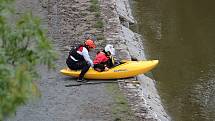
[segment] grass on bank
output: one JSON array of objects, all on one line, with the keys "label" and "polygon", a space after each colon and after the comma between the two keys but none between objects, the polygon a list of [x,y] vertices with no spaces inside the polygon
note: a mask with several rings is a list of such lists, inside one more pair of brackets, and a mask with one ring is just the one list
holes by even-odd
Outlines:
[{"label": "grass on bank", "polygon": [[94,14],[97,19],[95,20],[97,20],[95,24],[94,25],[95,28],[103,28],[103,21],[100,19],[101,13],[99,6],[99,4],[98,0],[90,0],[91,5],[90,6],[89,10],[91,11],[89,12],[94,12]]},{"label": "grass on bank", "polygon": [[103,21],[101,20],[97,20],[94,26],[96,28],[103,28]]},{"label": "grass on bank", "polygon": [[99,11],[95,13],[95,17],[98,18],[101,16],[100,13],[101,15],[100,11]]},{"label": "grass on bank", "polygon": [[[99,2],[98,0],[90,0],[91,6],[90,4],[89,10],[91,13],[92,11],[94,15],[96,19],[96,20],[93,26],[94,28],[98,28],[99,29],[103,28],[104,24],[100,17],[101,17],[101,13],[100,9]],[[103,37],[102,37],[99,39],[103,39]]]},{"label": "grass on bank", "polygon": [[90,3],[91,3],[90,7],[90,11],[93,12],[97,12],[101,9],[99,9],[98,0],[91,0]]},{"label": "grass on bank", "polygon": [[98,4],[98,0],[91,0],[89,1],[93,4]]},{"label": "grass on bank", "polygon": [[111,107],[111,111],[113,118],[114,116],[114,121],[134,121],[136,117],[135,116],[133,112],[130,108],[128,104],[128,102],[126,98],[122,92],[123,91],[119,90],[118,84],[108,84],[106,87],[107,90],[109,94],[113,97],[114,103]]}]

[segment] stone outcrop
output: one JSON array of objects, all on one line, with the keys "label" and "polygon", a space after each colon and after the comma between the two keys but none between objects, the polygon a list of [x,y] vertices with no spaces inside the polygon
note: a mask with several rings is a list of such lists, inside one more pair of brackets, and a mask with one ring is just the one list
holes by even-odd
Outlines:
[{"label": "stone outcrop", "polygon": [[[104,19],[105,24],[104,33],[106,40],[107,38],[107,43],[114,44],[115,47],[118,53],[119,59],[130,59],[133,57],[139,60],[145,60],[144,50],[143,45],[144,44],[141,35],[135,33],[129,29],[129,25],[136,22],[132,16],[131,11],[128,0],[101,0],[102,15]],[[142,118],[144,120],[153,120],[167,121],[171,120],[165,111],[163,107],[155,85],[155,80],[151,79],[143,74],[136,77],[138,78],[133,78],[125,80],[119,80],[119,87],[123,90],[129,101],[133,109],[137,116]],[[137,82],[138,79],[139,84],[132,82]]]}]

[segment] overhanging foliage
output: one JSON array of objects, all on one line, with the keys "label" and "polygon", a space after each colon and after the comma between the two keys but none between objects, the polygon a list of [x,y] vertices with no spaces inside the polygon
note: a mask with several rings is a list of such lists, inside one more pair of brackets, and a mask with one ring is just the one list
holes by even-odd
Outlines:
[{"label": "overhanging foliage", "polygon": [[24,104],[31,96],[38,95],[38,91],[37,87],[34,82],[38,79],[38,75],[36,71],[36,65],[41,64],[47,65],[49,68],[54,66],[53,62],[56,57],[56,54],[52,48],[51,44],[49,40],[46,35],[41,28],[40,23],[40,19],[36,17],[33,17],[31,13],[27,13],[22,16],[14,23],[11,22],[9,18],[15,17],[14,10],[10,8],[12,6],[13,0],[0,0],[0,120],[16,111],[16,109],[19,105]]}]

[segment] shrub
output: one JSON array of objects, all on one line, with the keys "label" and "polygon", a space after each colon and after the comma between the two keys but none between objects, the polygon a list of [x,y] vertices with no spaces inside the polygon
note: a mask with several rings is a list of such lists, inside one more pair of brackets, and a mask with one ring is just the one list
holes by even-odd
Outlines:
[{"label": "shrub", "polygon": [[33,17],[31,13],[27,13],[20,17],[15,23],[12,23],[7,19],[15,16],[14,11],[10,6],[12,6],[13,0],[1,0],[0,3],[0,120],[16,111],[17,107],[23,104],[30,98],[39,94],[37,87],[34,82],[34,81],[38,79],[38,75],[36,71],[36,65],[41,64],[47,65],[49,68],[54,66],[53,61],[56,58],[55,53],[52,49],[51,43],[46,36],[40,26],[40,19],[36,17]]}]

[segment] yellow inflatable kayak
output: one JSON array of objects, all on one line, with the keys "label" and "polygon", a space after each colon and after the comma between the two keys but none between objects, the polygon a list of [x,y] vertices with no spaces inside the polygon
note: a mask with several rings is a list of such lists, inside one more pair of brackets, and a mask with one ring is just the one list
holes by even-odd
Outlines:
[{"label": "yellow inflatable kayak", "polygon": [[[91,67],[85,75],[84,78],[89,79],[115,79],[126,78],[136,76],[136,75],[145,73],[153,69],[159,62],[158,60],[152,60],[148,61],[126,61],[122,64],[119,65],[112,68],[107,71],[101,72],[96,71],[92,68]],[[60,72],[65,75],[74,77],[78,77],[80,73],[80,69],[79,71],[73,70],[68,69],[70,68],[64,68],[66,69],[62,69]]]}]

